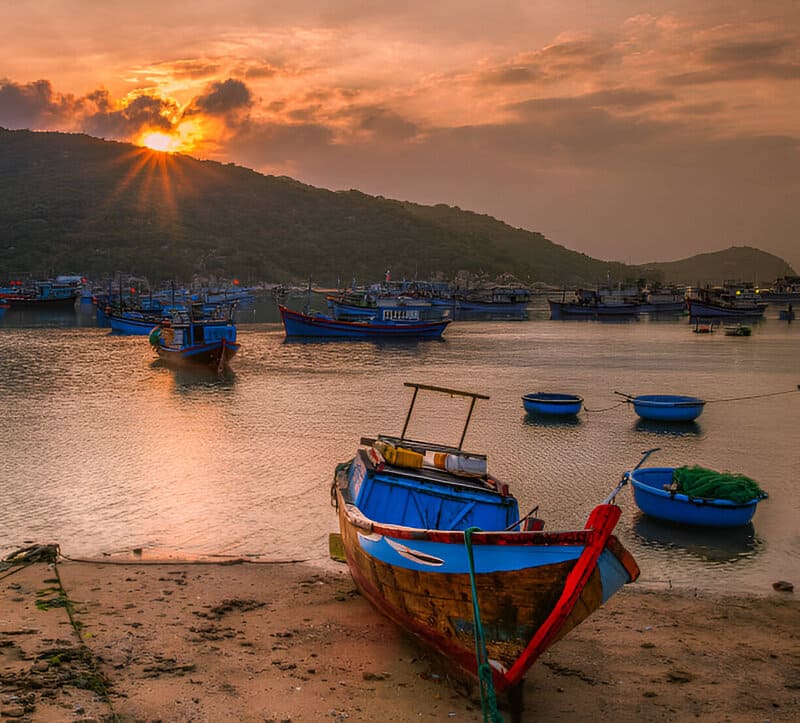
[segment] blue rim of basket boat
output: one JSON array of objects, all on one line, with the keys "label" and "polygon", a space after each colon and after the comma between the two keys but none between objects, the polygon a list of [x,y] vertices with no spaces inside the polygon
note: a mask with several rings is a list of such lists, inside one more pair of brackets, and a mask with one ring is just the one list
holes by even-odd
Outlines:
[{"label": "blue rim of basket boat", "polygon": [[580,411],[583,400],[581,396],[572,394],[558,393],[537,392],[528,394],[522,397],[523,405],[526,411],[542,414],[565,415],[576,414]]},{"label": "blue rim of basket boat", "polygon": [[700,415],[706,403],[704,400],[695,397],[679,395],[640,395],[631,400],[638,415],[644,419],[659,421],[691,421]]},{"label": "blue rim of basket boat", "polygon": [[727,499],[694,497],[682,493],[669,491],[657,486],[672,478],[674,467],[659,467],[657,468],[643,468],[624,473],[634,490],[634,500],[641,511],[650,516],[673,522],[699,526],[720,527],[733,527],[747,524],[751,521],[759,502],[768,497],[766,493],[745,502],[735,502]]}]

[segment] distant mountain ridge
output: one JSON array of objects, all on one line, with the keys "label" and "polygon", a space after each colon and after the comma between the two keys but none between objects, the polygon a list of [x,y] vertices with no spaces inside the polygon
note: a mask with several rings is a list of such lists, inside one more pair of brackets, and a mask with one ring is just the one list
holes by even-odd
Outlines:
[{"label": "distant mountain ridge", "polygon": [[673,280],[682,279],[684,283],[694,286],[720,283],[724,281],[749,282],[759,285],[767,286],[780,276],[795,275],[794,269],[783,260],[771,254],[749,246],[727,248],[721,251],[699,254],[686,259],[670,262],[645,264],[635,267],[642,276],[651,278],[655,276]]},{"label": "distant mountain ridge", "polygon": [[289,178],[263,175],[239,166],[153,152],[136,146],[76,134],[0,130],[0,278],[22,271],[75,272],[97,277],[120,270],[155,280],[210,275],[247,280],[300,281],[309,277],[320,283],[378,280],[391,268],[392,278],[451,278],[461,269],[491,277],[510,272],[523,281],[573,286],[644,277],[687,283],[735,278],[770,280],[793,271],[785,261],[765,252],[742,247],[675,262],[633,266],[595,259],[554,243],[539,233],[513,227],[491,217],[444,205],[427,206],[370,196],[355,190],[336,192],[309,186]]}]

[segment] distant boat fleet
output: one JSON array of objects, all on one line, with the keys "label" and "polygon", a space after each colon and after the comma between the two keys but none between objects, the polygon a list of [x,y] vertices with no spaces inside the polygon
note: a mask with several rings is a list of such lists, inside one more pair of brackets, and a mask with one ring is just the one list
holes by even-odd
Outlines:
[{"label": "distant boat fleet", "polygon": [[770,303],[788,303],[788,308],[780,313],[780,318],[791,321],[794,317],[792,301],[800,300],[800,277],[788,276],[779,278],[770,289],[757,289],[754,284],[726,281],[722,285],[691,288],[683,287],[645,287],[616,285],[589,290],[581,288],[575,291],[572,298],[566,298],[566,292],[562,292],[562,299],[548,299],[552,319],[585,318],[633,318],[643,315],[662,317],[687,314],[693,321],[707,320],[708,324],[720,319],[760,319]]},{"label": "distant boat fleet", "polygon": [[[528,287],[508,277],[499,282],[468,285],[442,282],[390,281],[328,293],[325,298],[327,312],[311,311],[311,289],[303,311],[277,304],[287,338],[440,339],[452,320],[488,319],[527,320],[532,293]],[[99,291],[83,276],[60,276],[52,280],[13,280],[0,289],[0,318],[16,309],[68,309],[80,304],[94,304],[98,324],[118,334],[149,336],[161,358],[192,357],[190,352],[174,355],[175,332],[188,322],[188,336],[177,334],[179,340],[217,328],[224,317],[227,330],[218,340],[219,348],[205,361],[210,364],[227,363],[238,348],[235,331],[235,309],[255,303],[255,290],[237,286],[193,291],[173,285],[155,292],[139,288],[144,280],[129,279]],[[740,321],[761,318],[769,304],[788,304],[778,317],[791,322],[796,314],[791,303],[800,300],[800,276],[783,276],[768,289],[756,289],[753,284],[726,282],[719,286],[689,289],[675,286],[608,285],[594,289],[577,289],[569,299],[564,289],[560,299],[547,298],[551,319],[621,319],[642,317],[665,318],[688,314],[697,331],[713,331],[714,325],[726,319],[735,322],[724,329],[728,336],[747,336],[751,330]],[[171,331],[153,336],[155,328],[167,328]]]}]

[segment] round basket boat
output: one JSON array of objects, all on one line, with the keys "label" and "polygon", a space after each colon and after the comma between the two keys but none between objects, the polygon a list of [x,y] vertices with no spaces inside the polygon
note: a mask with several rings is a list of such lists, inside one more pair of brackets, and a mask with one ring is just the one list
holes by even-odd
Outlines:
[{"label": "round basket boat", "polygon": [[535,414],[564,416],[569,415],[575,415],[579,413],[584,399],[578,395],[558,393],[535,392],[522,397],[523,405],[526,412]]},{"label": "round basket boat", "polygon": [[658,468],[641,468],[626,474],[633,488],[635,503],[644,514],[667,521],[689,525],[716,527],[733,527],[749,524],[762,497],[739,503],[723,499],[691,497],[683,494],[667,490],[673,478],[674,468],[670,467]]},{"label": "round basket boat", "polygon": [[665,422],[687,422],[695,420],[702,412],[705,404],[704,400],[690,396],[670,395],[643,395],[633,398],[634,411],[643,419]]}]

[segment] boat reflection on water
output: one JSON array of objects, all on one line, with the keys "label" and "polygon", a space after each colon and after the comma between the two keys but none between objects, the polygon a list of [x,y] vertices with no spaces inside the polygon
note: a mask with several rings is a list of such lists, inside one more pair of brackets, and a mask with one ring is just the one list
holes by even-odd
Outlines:
[{"label": "boat reflection on water", "polygon": [[219,372],[209,367],[202,365],[192,366],[188,365],[180,366],[171,365],[159,358],[152,361],[150,365],[151,369],[158,370],[170,375],[174,383],[175,391],[181,392],[203,387],[224,388],[233,386],[236,381],[236,374],[228,365]]},{"label": "boat reflection on water", "polygon": [[533,412],[526,412],[523,418],[523,423],[528,426],[560,428],[577,427],[581,425],[582,421],[578,415],[566,415],[560,416],[550,415]]},{"label": "boat reflection on water", "polygon": [[649,420],[639,419],[635,426],[636,431],[662,436],[674,436],[678,437],[689,436],[702,436],[702,428],[700,424],[694,421],[688,422],[660,422]]},{"label": "boat reflection on water", "polygon": [[704,562],[715,564],[729,564],[755,557],[763,547],[763,542],[756,534],[752,522],[740,527],[724,528],[713,528],[691,527],[660,520],[640,513],[633,524],[633,531],[638,543],[647,548],[665,551],[675,551],[688,554]]}]

